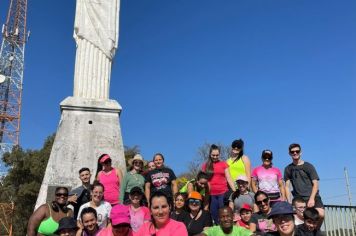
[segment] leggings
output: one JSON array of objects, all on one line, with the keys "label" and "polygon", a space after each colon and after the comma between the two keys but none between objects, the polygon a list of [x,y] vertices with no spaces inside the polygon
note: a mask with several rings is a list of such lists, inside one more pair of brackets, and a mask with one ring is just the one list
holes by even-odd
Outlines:
[{"label": "leggings", "polygon": [[224,207],[224,194],[220,194],[222,195],[211,195],[211,202],[210,209],[211,213],[214,223],[215,224],[219,224],[219,215],[218,213],[220,208]]}]

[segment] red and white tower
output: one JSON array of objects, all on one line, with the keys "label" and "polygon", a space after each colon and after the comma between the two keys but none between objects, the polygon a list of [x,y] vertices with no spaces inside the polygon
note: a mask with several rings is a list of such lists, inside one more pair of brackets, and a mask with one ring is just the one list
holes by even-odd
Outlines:
[{"label": "red and white tower", "polygon": [[[26,29],[27,0],[10,0],[9,8],[5,24],[2,27],[2,41],[0,51],[0,154],[1,158],[4,153],[12,150],[12,147],[19,144],[20,121],[21,115],[21,111],[22,89],[23,81],[24,61],[25,45],[28,37]],[[2,164],[0,167],[0,172],[4,170]]]}]

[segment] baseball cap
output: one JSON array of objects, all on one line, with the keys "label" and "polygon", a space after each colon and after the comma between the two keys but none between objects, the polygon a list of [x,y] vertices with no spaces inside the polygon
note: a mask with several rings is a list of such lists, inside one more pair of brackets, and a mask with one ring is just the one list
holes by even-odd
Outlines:
[{"label": "baseball cap", "polygon": [[294,214],[293,208],[292,205],[287,202],[283,201],[279,202],[276,202],[273,206],[271,211],[268,215],[268,218],[273,218],[273,216],[280,215],[287,215]]},{"label": "baseball cap", "polygon": [[240,213],[243,209],[244,210],[252,211],[252,209],[250,205],[245,203],[245,205],[244,203],[240,209]]},{"label": "baseball cap", "polygon": [[56,233],[59,234],[62,230],[66,229],[70,229],[77,230],[77,224],[75,220],[71,217],[65,217],[61,219],[60,219],[58,223],[59,225],[57,230]]},{"label": "baseball cap", "polygon": [[241,175],[237,177],[236,181],[240,181],[238,180],[242,181],[249,182],[247,176],[243,175]]},{"label": "baseball cap", "polygon": [[273,152],[270,150],[263,150],[262,153],[261,157],[264,158],[268,158],[272,159],[273,157]]},{"label": "baseball cap", "polygon": [[202,202],[202,197],[200,193],[195,191],[193,191],[188,195],[188,199],[194,199],[201,200]]},{"label": "baseball cap", "polygon": [[112,224],[112,225],[116,225],[124,223],[126,223],[130,224],[130,215],[128,206],[127,206],[120,204],[116,204],[111,210],[110,217]]}]

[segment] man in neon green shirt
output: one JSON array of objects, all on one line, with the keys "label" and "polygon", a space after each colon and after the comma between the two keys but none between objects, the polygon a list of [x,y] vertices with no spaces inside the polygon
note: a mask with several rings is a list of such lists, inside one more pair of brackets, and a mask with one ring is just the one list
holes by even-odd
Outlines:
[{"label": "man in neon green shirt", "polygon": [[220,209],[219,210],[219,219],[220,225],[214,226],[207,229],[200,235],[205,236],[223,236],[227,235],[234,236],[251,236],[252,232],[242,227],[241,227],[234,225],[233,220],[233,212],[231,208],[229,207],[224,207]]}]

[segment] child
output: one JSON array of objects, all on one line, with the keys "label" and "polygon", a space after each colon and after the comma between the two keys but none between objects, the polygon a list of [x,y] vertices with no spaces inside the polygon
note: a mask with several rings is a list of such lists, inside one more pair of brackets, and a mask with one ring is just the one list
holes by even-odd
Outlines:
[{"label": "child", "polygon": [[306,208],[306,203],[304,199],[300,197],[296,197],[294,198],[293,199],[292,204],[294,208],[295,212],[294,216],[295,220],[295,224],[296,226],[300,225],[304,223],[304,220],[303,213]]},{"label": "child", "polygon": [[321,236],[324,234],[316,227],[318,227],[318,223],[320,220],[320,216],[317,210],[313,207],[311,208],[306,208],[306,209],[303,214],[304,220],[304,224],[302,224],[298,226],[297,227],[296,235],[301,236]]},{"label": "child", "polygon": [[249,204],[245,204],[247,203],[243,204],[240,210],[240,217],[242,217],[238,220],[237,221],[236,225],[239,226],[243,227],[247,229],[250,229],[250,227],[249,225],[252,214],[252,209]]}]

